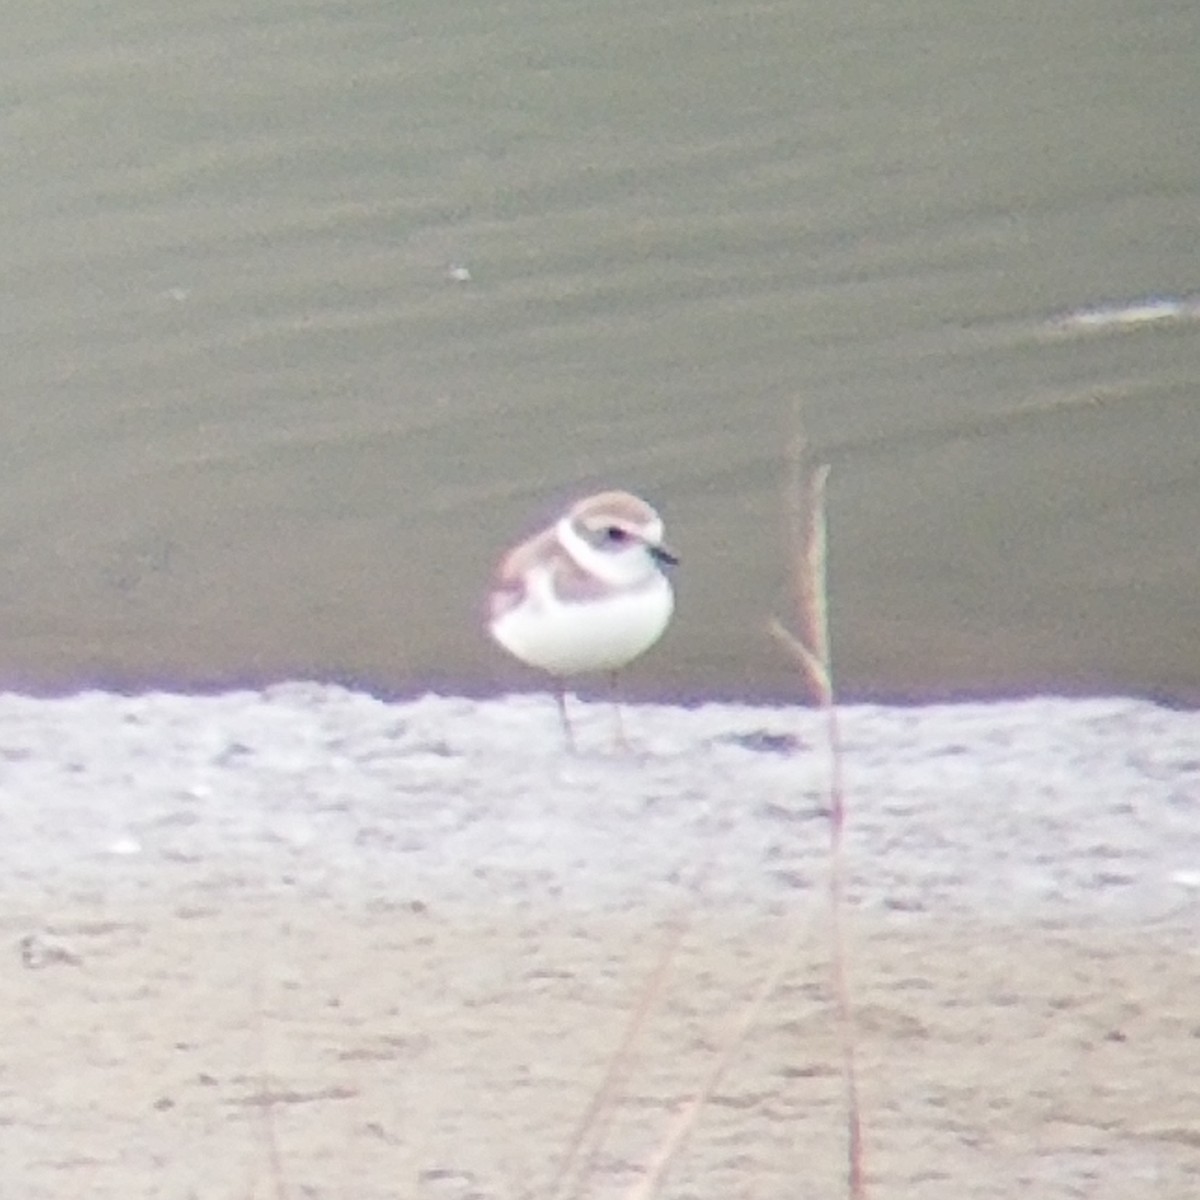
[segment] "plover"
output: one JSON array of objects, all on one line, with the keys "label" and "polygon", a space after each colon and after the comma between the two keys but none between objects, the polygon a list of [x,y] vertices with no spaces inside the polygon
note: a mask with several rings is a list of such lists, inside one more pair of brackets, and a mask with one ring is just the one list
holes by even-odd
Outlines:
[{"label": "plover", "polygon": [[[575,743],[565,704],[564,679],[581,673],[608,672],[616,701],[617,672],[659,640],[674,610],[673,589],[662,568],[678,561],[663,543],[663,524],[657,512],[642,499],[623,491],[607,491],[579,500],[552,525],[509,551],[498,567],[489,597],[488,628],[494,639],[518,660],[549,673],[555,679],[555,694],[569,748]],[[618,740],[624,742],[617,705]]]}]

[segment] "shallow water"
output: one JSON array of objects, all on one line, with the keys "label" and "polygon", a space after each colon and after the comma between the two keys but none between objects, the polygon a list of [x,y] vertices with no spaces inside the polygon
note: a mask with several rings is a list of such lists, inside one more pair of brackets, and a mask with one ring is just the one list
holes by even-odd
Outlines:
[{"label": "shallow water", "polygon": [[799,398],[815,453],[831,462],[832,590],[841,685],[852,696],[1124,689],[1195,699],[1200,672],[1194,536],[1200,496],[1195,230],[1196,25],[1190,5],[971,5],[929,0],[902,8],[816,3],[451,6],[361,0],[243,7],[219,0],[180,9],[122,0],[99,22],[70,22],[51,5],[15,13],[0,51],[10,163],[0,209],[7,385],[0,421],[5,463],[0,511],[0,672],[8,685],[37,690],[94,682],[182,687],[297,677],[355,680],[398,692],[525,685],[478,631],[478,595],[500,547],[580,491],[615,482],[646,492],[663,508],[683,558],[678,617],[663,647],[630,674],[639,696],[780,697],[796,687],[761,626],[784,603],[779,508],[782,448]]}]

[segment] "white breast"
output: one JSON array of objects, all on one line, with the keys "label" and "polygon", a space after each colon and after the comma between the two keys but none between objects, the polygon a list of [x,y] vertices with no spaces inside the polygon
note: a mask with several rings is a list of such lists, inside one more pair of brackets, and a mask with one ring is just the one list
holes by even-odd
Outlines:
[{"label": "white breast", "polygon": [[659,573],[647,584],[636,589],[614,590],[611,595],[576,603],[562,603],[547,586],[532,586],[524,602],[501,616],[490,628],[493,636],[499,644],[523,662],[559,676],[618,669],[649,649],[661,636],[673,613],[674,597],[669,581]]}]

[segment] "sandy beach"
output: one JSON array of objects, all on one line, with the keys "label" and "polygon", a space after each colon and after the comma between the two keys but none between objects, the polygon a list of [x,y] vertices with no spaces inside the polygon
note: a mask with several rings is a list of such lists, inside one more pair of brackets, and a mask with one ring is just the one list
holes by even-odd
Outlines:
[{"label": "sandy beach", "polygon": [[[844,1196],[844,1107],[829,969],[826,778],[819,714],[796,709],[631,707],[626,716],[638,750],[614,754],[607,707],[578,705],[582,752],[566,755],[546,696],[394,702],[313,683],[214,696],[85,694],[52,701],[0,694],[3,928],[0,1195],[25,1200],[244,1200],[248,1198],[514,1200],[629,1195],[676,1115],[701,1085],[758,983],[781,961],[784,971],[658,1193],[675,1198]],[[1121,698],[1069,702],[1047,698],[1011,704],[846,708],[848,910],[868,1168],[876,1197],[1192,1197],[1200,1193],[1200,964],[1195,937],[1200,897],[1196,716]],[[627,1069],[566,1180],[556,1176],[670,937],[683,934]]]},{"label": "sandy beach", "polygon": [[[673,917],[441,908],[403,903],[344,904],[295,894],[232,899],[215,888],[207,902],[33,909],[6,917],[9,969],[3,973],[5,1194],[37,1200],[66,1197],[345,1197],[544,1197],[667,938]],[[985,924],[857,915],[853,921],[855,987],[869,1171],[875,1195],[890,1197],[1194,1197],[1200,1188],[1200,960],[1188,928]],[[694,915],[616,1101],[604,1144],[563,1194],[619,1196],[634,1182],[676,1112],[708,1072],[727,1029],[784,940],[799,934],[788,971],[707,1107],[664,1186],[666,1197],[843,1196],[844,1113],[821,910],[772,919]]]}]

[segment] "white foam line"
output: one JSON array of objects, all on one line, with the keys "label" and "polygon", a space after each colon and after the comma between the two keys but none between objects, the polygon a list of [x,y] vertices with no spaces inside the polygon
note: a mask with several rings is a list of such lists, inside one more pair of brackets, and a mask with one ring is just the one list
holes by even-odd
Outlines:
[{"label": "white foam line", "polygon": [[1061,334],[1098,334],[1128,331],[1149,326],[1200,321],[1200,297],[1178,297],[1162,296],[1142,298],[1128,303],[1083,307],[1051,318],[1045,325],[1049,331]]}]

